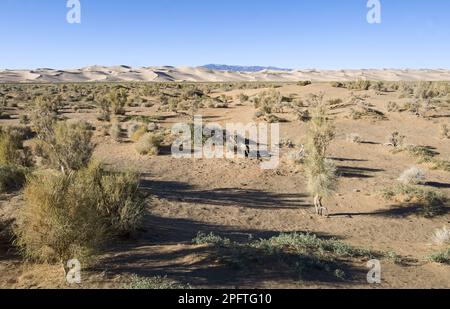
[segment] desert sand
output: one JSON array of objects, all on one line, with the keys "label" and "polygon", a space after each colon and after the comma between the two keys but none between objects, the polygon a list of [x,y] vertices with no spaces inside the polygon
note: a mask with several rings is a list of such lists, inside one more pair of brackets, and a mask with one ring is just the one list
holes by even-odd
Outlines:
[{"label": "desert sand", "polygon": [[172,67],[168,66],[135,68],[127,66],[115,66],[111,67],[99,66],[91,66],[79,69],[59,70],[44,68],[33,70],[0,70],[0,83],[14,83],[37,82],[48,83],[57,82],[61,83],[66,82],[165,82],[169,81],[178,82],[242,82],[261,81],[288,82],[304,80],[309,80],[317,82],[334,81],[349,81],[358,79],[388,81],[416,81],[420,80],[433,81],[450,81],[450,70],[440,69],[424,69],[420,70],[406,69],[376,69],[354,70],[317,70],[313,69],[285,71],[265,70],[258,72],[243,72],[211,70],[201,67]]}]

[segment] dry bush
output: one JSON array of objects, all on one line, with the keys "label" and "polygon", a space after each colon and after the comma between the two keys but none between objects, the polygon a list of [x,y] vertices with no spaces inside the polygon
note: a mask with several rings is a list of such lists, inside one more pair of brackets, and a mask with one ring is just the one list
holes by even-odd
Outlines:
[{"label": "dry bush", "polygon": [[111,120],[111,104],[107,98],[105,97],[103,97],[98,100],[99,101],[98,104],[100,109],[100,113],[98,117],[98,120],[108,122]]},{"label": "dry bush", "polygon": [[121,138],[122,132],[120,124],[118,121],[113,121],[109,129],[109,134],[113,140],[119,142]]},{"label": "dry bush", "polygon": [[301,81],[296,84],[299,86],[303,86],[301,87],[307,86],[312,84],[312,81],[307,80],[305,81]]},{"label": "dry bush", "polygon": [[17,238],[16,243],[25,257],[38,262],[63,263],[70,259],[76,258],[84,262],[94,253],[101,248],[106,240],[119,235],[125,235],[136,231],[140,226],[144,212],[144,204],[138,194],[139,177],[133,173],[117,174],[105,172],[99,164],[92,164],[87,167],[69,174],[65,174],[49,170],[39,172],[30,177],[24,191],[25,204],[19,215],[15,232]]},{"label": "dry bush", "polygon": [[28,148],[24,147],[23,143],[29,133],[23,128],[17,127],[5,127],[7,128],[0,127],[0,165],[10,165],[29,166],[32,164],[32,160]]},{"label": "dry bush", "polygon": [[406,137],[398,132],[394,132],[389,136],[388,137],[388,141],[386,144],[387,146],[391,146],[395,148],[400,148],[404,147],[404,144]]},{"label": "dry bush", "polygon": [[342,82],[332,82],[331,85],[332,87],[339,88],[345,88],[345,84]]},{"label": "dry bush", "polygon": [[86,179],[82,179],[76,174],[66,175],[49,171],[34,175],[29,179],[24,192],[25,204],[19,215],[15,232],[17,238],[16,243],[25,257],[37,262],[64,263],[70,259],[76,258],[84,262],[86,258],[97,250],[106,238],[107,234],[105,222],[99,217],[93,191]]},{"label": "dry bush", "polygon": [[382,112],[371,107],[366,106],[362,105],[360,105],[356,107],[351,109],[351,113],[350,116],[353,120],[357,120],[361,119],[368,118],[379,120],[385,120],[387,119],[386,115]]},{"label": "dry bush", "polygon": [[81,178],[93,182],[90,186],[96,197],[97,209],[102,217],[106,218],[109,234],[120,235],[127,235],[136,232],[141,225],[145,209],[145,205],[139,193],[139,174],[132,172],[125,172],[121,173],[105,171],[101,165],[96,163],[91,163],[88,167],[78,172]]},{"label": "dry bush", "polygon": [[44,159],[45,164],[49,165],[50,167],[60,169],[62,172],[67,173],[74,170],[78,170],[88,164],[92,156],[94,150],[94,146],[91,141],[92,133],[90,125],[85,122],[70,123],[64,122],[56,122],[52,128],[53,136],[49,136],[44,140],[39,140],[35,148],[36,153]]},{"label": "dry bush", "polygon": [[110,102],[111,110],[112,114],[117,115],[125,115],[126,112],[125,107],[128,100],[128,95],[126,89],[121,88],[117,88],[110,91],[105,99]]},{"label": "dry bush", "polygon": [[360,135],[356,133],[352,133],[347,135],[347,141],[353,143],[358,144],[362,143],[362,139]]},{"label": "dry bush", "polygon": [[248,101],[249,100],[249,96],[244,94],[245,93],[240,93],[238,97],[239,100],[242,104]]},{"label": "dry bush", "polygon": [[432,239],[434,244],[441,245],[450,244],[450,230],[445,226],[441,229],[437,229],[434,234]]},{"label": "dry bush", "polygon": [[398,179],[398,181],[405,185],[416,185],[422,183],[426,179],[425,174],[425,172],[417,167],[413,167],[403,172]]},{"label": "dry bush", "polygon": [[40,139],[44,140],[49,139],[54,135],[53,129],[55,124],[59,118],[59,112],[63,105],[60,97],[56,97],[52,99],[47,98],[42,96],[36,98],[32,106],[31,117],[31,122],[35,131]]},{"label": "dry bush", "polygon": [[336,182],[336,169],[333,163],[326,159],[327,150],[335,136],[334,127],[328,118],[325,104],[323,104],[323,96],[312,97],[311,105],[314,107],[308,133],[308,141],[306,145],[306,150],[307,156],[305,162],[305,169],[308,179],[308,189],[310,193],[314,198],[314,203],[317,213],[323,215],[326,209],[322,204],[322,200],[330,195],[334,191]]},{"label": "dry bush", "polygon": [[128,126],[128,136],[132,141],[137,142],[147,131],[146,125],[139,123],[133,123]]},{"label": "dry bush", "polygon": [[346,88],[350,90],[369,90],[371,86],[372,85],[370,81],[359,79],[361,80],[353,81],[345,83]]},{"label": "dry bush", "polygon": [[386,92],[387,90],[387,88],[384,82],[382,81],[377,81],[372,83],[371,84],[370,89],[380,92]]},{"label": "dry bush", "polygon": [[158,155],[160,150],[161,145],[163,141],[163,137],[161,135],[157,134],[150,133],[146,133],[139,139],[135,146],[136,151],[141,155]]},{"label": "dry bush", "polygon": [[388,113],[389,112],[397,112],[401,109],[400,108],[396,102],[390,101],[387,106]]}]

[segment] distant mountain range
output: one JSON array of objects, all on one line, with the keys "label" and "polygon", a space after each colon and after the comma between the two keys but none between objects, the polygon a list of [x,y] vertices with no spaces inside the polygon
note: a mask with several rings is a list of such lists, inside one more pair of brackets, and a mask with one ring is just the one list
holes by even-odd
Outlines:
[{"label": "distant mountain range", "polygon": [[201,67],[206,68],[212,70],[224,71],[241,72],[259,72],[265,70],[286,71],[291,71],[291,69],[282,68],[274,67],[268,66],[270,67],[258,66],[246,66],[228,65],[212,64],[208,64]]}]

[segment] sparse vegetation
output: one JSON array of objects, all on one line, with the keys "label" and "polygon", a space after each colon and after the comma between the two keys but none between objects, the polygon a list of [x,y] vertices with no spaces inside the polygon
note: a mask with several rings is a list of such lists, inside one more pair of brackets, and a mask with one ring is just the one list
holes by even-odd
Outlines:
[{"label": "sparse vegetation", "polygon": [[133,275],[131,279],[131,284],[125,285],[124,289],[131,289],[152,290],[156,290],[160,289],[164,290],[177,289],[177,290],[184,289],[191,289],[191,286],[188,284],[184,284],[170,279],[166,276],[164,277],[158,276],[149,278],[145,278],[137,276],[138,275]]},{"label": "sparse vegetation", "polygon": [[429,256],[428,260],[432,262],[442,264],[446,264],[450,265],[450,248],[433,254],[430,256]]},{"label": "sparse vegetation", "polygon": [[400,207],[415,206],[419,207],[418,209],[418,213],[426,217],[433,217],[442,214],[447,206],[448,199],[438,192],[432,190],[424,189],[418,186],[400,184],[398,185],[384,190],[383,195],[385,199],[401,203]]},{"label": "sparse vegetation", "polygon": [[238,269],[247,269],[250,267],[264,266],[270,264],[271,268],[275,267],[279,268],[288,267],[289,271],[296,273],[299,280],[313,277],[314,272],[321,272],[327,275],[341,280],[348,279],[345,273],[342,269],[347,267],[345,263],[341,259],[370,259],[379,255],[379,253],[368,250],[355,248],[337,240],[333,239],[323,239],[313,234],[301,234],[297,233],[285,234],[281,234],[268,239],[261,239],[242,243],[234,242],[227,238],[223,238],[214,234],[204,234],[201,231],[193,241],[196,244],[212,246],[219,250],[217,253],[217,257],[222,263],[226,263]]}]

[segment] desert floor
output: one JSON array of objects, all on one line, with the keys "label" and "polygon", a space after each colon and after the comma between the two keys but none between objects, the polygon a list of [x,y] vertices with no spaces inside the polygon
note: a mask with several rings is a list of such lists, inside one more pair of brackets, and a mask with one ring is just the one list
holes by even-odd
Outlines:
[{"label": "desert floor", "polygon": [[[325,202],[330,212],[330,218],[317,217],[306,187],[306,178],[301,167],[286,160],[289,149],[282,149],[282,162],[276,170],[261,170],[258,159],[175,159],[166,151],[155,157],[139,156],[130,141],[118,142],[100,134],[95,135],[95,158],[116,169],[134,169],[142,174],[142,189],[148,192],[148,212],[146,216],[144,230],[132,239],[111,243],[102,253],[95,264],[82,272],[82,284],[76,287],[66,284],[61,266],[26,264],[4,239],[0,241],[0,288],[104,288],[121,287],[134,274],[145,277],[160,275],[201,288],[450,288],[450,266],[427,262],[426,257],[440,249],[431,242],[434,231],[450,223],[449,212],[433,218],[418,216],[417,207],[385,201],[381,196],[380,191],[397,183],[397,179],[403,171],[416,165],[427,171],[427,182],[422,186],[434,189],[450,198],[450,172],[431,169],[406,152],[393,153],[392,148],[385,145],[390,134],[397,131],[406,136],[408,144],[433,147],[445,160],[450,157],[450,142],[439,137],[439,129],[442,124],[449,123],[450,108],[428,119],[406,112],[387,112],[388,101],[403,103],[396,92],[377,93],[373,90],[363,91],[352,91],[356,95],[367,95],[366,101],[387,115],[387,120],[365,119],[354,120],[348,117],[351,106],[345,105],[332,111],[335,122],[337,135],[329,152],[340,173],[337,193]],[[242,269],[236,269],[218,260],[213,247],[191,244],[198,231],[209,232],[238,241],[269,237],[284,232],[309,232],[326,237],[334,237],[356,247],[395,253],[403,260],[399,263],[387,258],[382,259],[382,284],[370,286],[366,280],[367,269],[365,260],[352,260],[347,271],[354,275],[351,280],[300,279],[287,268],[274,268],[270,265],[259,265]],[[221,123],[232,122],[248,123],[254,121],[255,107],[249,102],[240,105],[236,99],[227,109],[203,108],[196,113],[203,115],[206,121]],[[328,83],[315,83],[304,87],[288,82],[278,89],[283,95],[295,94],[299,99],[315,93],[325,92],[325,100],[339,98],[348,103],[351,90],[333,87]],[[293,114],[280,113],[282,138],[291,140],[298,145],[304,142],[307,124],[297,120]],[[23,202],[20,193],[0,196],[0,216],[5,220],[11,218]],[[168,113],[161,113],[166,116],[159,124],[169,129],[173,123],[188,121],[186,117]],[[84,119],[98,125],[95,110],[90,113],[72,113],[66,116],[75,119]],[[155,107],[126,108],[129,114],[151,115],[156,114]],[[242,92],[251,97],[266,89],[226,91],[227,95],[235,97]],[[347,134],[358,133],[364,141],[360,145],[347,141]],[[2,120],[1,124],[15,124],[18,120]]]}]

